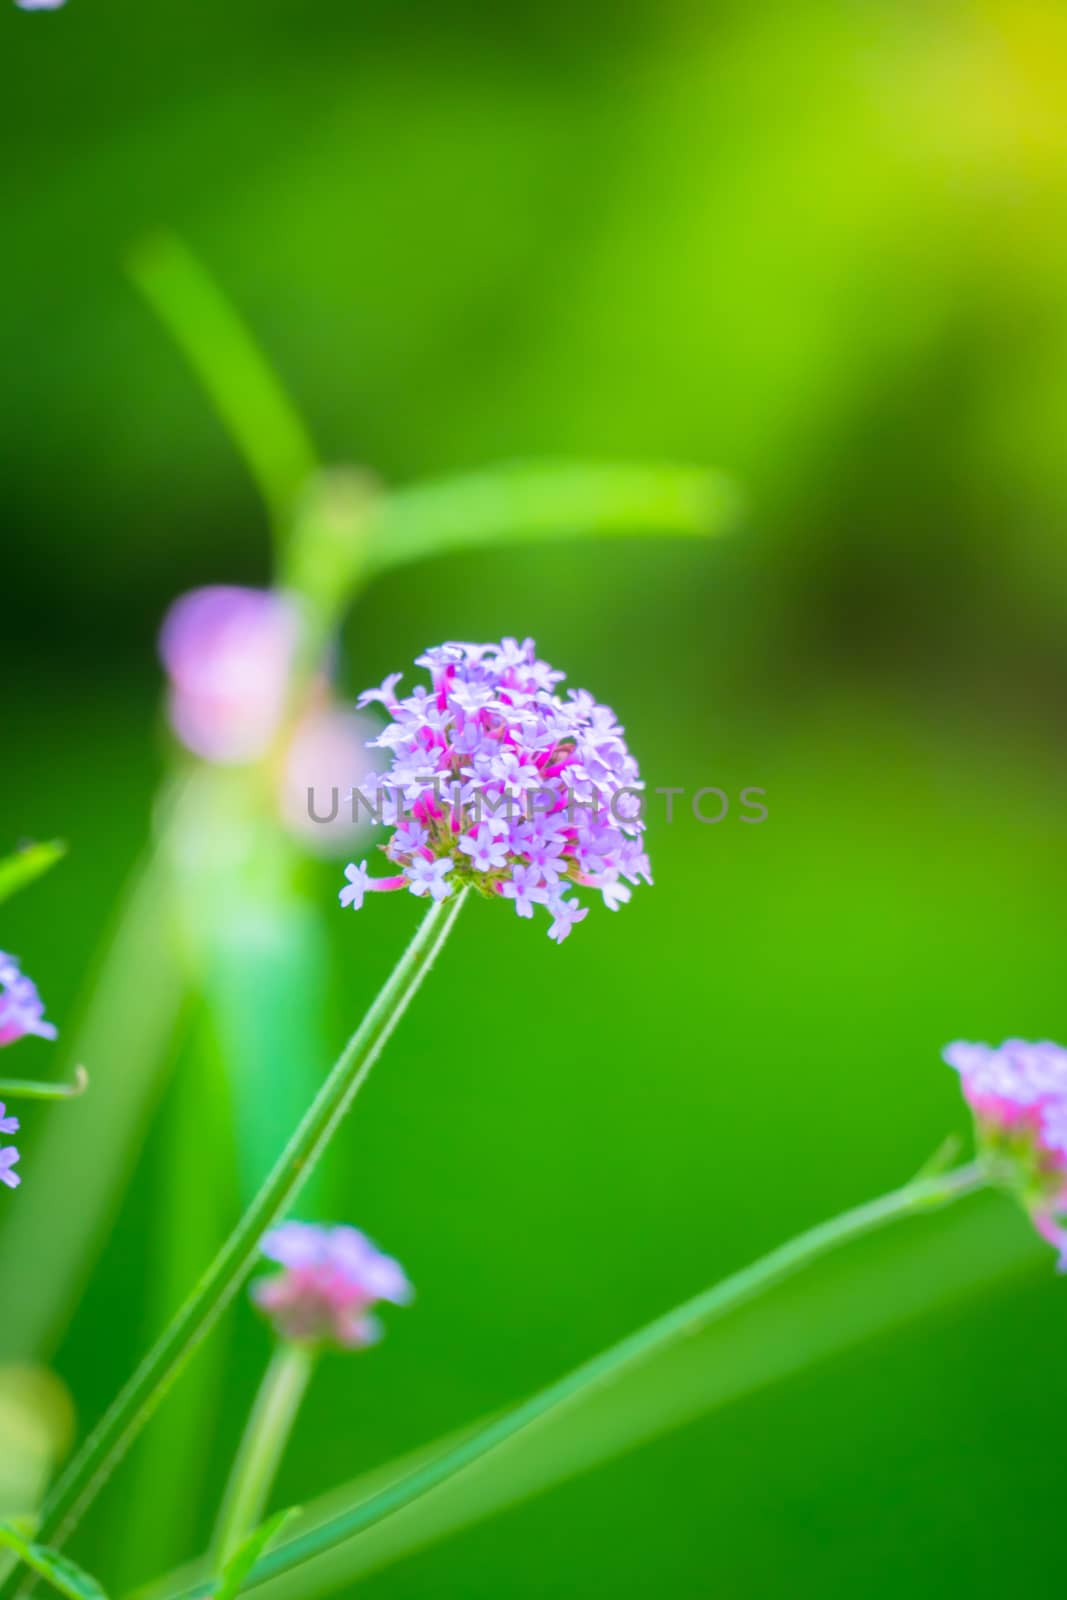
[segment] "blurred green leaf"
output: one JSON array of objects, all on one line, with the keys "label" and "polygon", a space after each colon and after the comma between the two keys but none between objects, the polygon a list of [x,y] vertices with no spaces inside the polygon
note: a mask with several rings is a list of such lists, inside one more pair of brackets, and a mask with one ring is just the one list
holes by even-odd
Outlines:
[{"label": "blurred green leaf", "polygon": [[186,783],[174,811],[168,850],[172,868],[171,890],[180,925],[190,984],[202,996],[225,1074],[236,1151],[242,1204],[251,1199],[319,1087],[332,1042],[324,1034],[328,961],[320,908],[300,890],[301,857],[276,822],[274,790],[264,787],[261,773],[203,768]]},{"label": "blurred green leaf", "polygon": [[[50,1351],[59,1338],[90,1274],[136,1157],[141,1132],[158,1090],[187,990],[174,945],[165,877],[159,860],[153,860],[136,877],[120,909],[93,985],[84,1019],[75,1034],[75,1057],[92,1063],[93,1092],[75,1105],[49,1117],[33,1152],[34,1182],[23,1187],[16,1219],[9,1215],[0,1234],[0,1282],[19,1285],[18,1292],[7,1297],[0,1323],[0,1359],[23,1360]],[[57,1202],[64,1194],[74,1197],[65,1205]]]},{"label": "blurred green leaf", "polygon": [[243,320],[196,255],[174,234],[162,232],[141,240],[129,253],[127,263],[131,278],[174,337],[248,465],[278,533],[286,527],[300,488],[316,466],[315,450],[298,413]]},{"label": "blurred green leaf", "polygon": [[725,532],[736,522],[741,507],[737,491],[725,477],[698,468],[665,464],[603,464],[518,462],[384,494],[369,511],[366,536],[368,566],[373,572],[451,551],[574,537],[666,535],[703,537]]},{"label": "blurred green leaf", "polygon": [[63,1554],[32,1542],[32,1533],[25,1525],[0,1521],[0,1546],[12,1551],[68,1600],[106,1600],[104,1592],[96,1581]]},{"label": "blurred green leaf", "polygon": [[67,847],[61,840],[27,846],[0,861],[0,903],[20,889],[31,883],[57,863],[65,855]]},{"label": "blurred green leaf", "polygon": [[256,1562],[283,1528],[296,1514],[295,1508],[289,1508],[274,1515],[250,1533],[224,1567],[220,1582],[215,1592],[214,1600],[235,1600]]}]

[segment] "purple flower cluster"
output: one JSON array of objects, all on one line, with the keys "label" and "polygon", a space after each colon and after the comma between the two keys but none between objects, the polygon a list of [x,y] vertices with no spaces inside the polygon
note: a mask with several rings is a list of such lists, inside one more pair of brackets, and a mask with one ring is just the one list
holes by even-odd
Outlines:
[{"label": "purple flower cluster", "polygon": [[959,1073],[963,1093],[974,1114],[980,1144],[1014,1175],[1038,1232],[1060,1251],[1060,1270],[1067,1270],[1067,1050],[1054,1043],[1008,1040],[997,1049],[984,1044],[957,1042],[946,1048],[943,1059]]},{"label": "purple flower cluster", "polygon": [[28,1035],[54,1040],[57,1036],[55,1027],[44,1020],[44,1007],[35,984],[23,974],[16,959],[0,951],[0,1046],[8,1045]]},{"label": "purple flower cluster", "polygon": [[380,702],[392,720],[370,745],[391,751],[389,771],[366,780],[360,794],[393,795],[398,823],[384,851],[399,873],[372,880],[365,862],[348,866],[340,904],[360,908],[366,891],[405,888],[438,901],[467,884],[487,896],[511,900],[519,916],[529,918],[542,906],[550,917],[549,936],[560,943],[589,911],[571,891],[578,886],[596,889],[612,911],[630,899],[632,884],[653,881],[643,843],[643,786],[615,713],[583,691],[556,692],[565,675],[537,658],[533,640],[504,639],[500,644],[445,643],[416,659],[431,674],[431,688],[420,685],[404,698],[398,695],[399,672],[360,697],[359,706]]},{"label": "purple flower cluster", "polygon": [[380,1340],[383,1328],[370,1309],[379,1302],[407,1305],[413,1297],[412,1287],[399,1263],[379,1252],[366,1236],[352,1226],[326,1227],[290,1221],[267,1233],[260,1244],[264,1255],[284,1270],[254,1283],[252,1293],[256,1304],[270,1319],[279,1338],[314,1344],[332,1344],[344,1349],[364,1348]]},{"label": "purple flower cluster", "polygon": [[[34,983],[22,973],[18,962],[11,956],[0,951],[0,1046],[9,1045],[30,1034],[53,1041],[56,1037],[56,1028],[44,1019],[44,1007]],[[13,1169],[20,1158],[16,1147],[8,1146],[0,1148],[0,1184],[13,1189],[22,1181]],[[5,1105],[0,1102],[0,1135],[13,1135],[20,1129],[18,1119],[7,1115]]]}]

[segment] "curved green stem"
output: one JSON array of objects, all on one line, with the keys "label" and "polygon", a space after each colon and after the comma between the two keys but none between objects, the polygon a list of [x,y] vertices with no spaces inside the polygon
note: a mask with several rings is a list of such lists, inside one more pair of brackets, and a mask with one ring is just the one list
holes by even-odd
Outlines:
[{"label": "curved green stem", "polygon": [[212,1567],[219,1574],[250,1532],[259,1524],[314,1367],[315,1352],[308,1344],[285,1341],[278,1343],[257,1393],[233,1466],[220,1511],[213,1542]]},{"label": "curved green stem", "polygon": [[[286,1574],[406,1507],[514,1437],[580,1397],[594,1386],[605,1386],[678,1339],[692,1335],[754,1299],[832,1251],[906,1216],[944,1206],[995,1181],[980,1162],[947,1173],[914,1179],[905,1186],[818,1225],[675,1308],[571,1372],[447,1452],[391,1484],[387,1488],[273,1550],[255,1565],[245,1584],[250,1588]],[[212,1585],[203,1583],[181,1591],[173,1600],[208,1600]]]},{"label": "curved green stem", "polygon": [[85,1092],[89,1084],[89,1076],[84,1067],[79,1065],[75,1069],[74,1081],[70,1083],[47,1083],[24,1080],[0,1080],[0,1095],[8,1095],[12,1097],[47,1101],[66,1100],[78,1097]]},{"label": "curved green stem", "polygon": [[[66,1539],[234,1294],[256,1258],[261,1235],[281,1216],[322,1154],[448,936],[467,894],[462,891],[428,909],[417,933],[356,1032],[352,1036],[270,1175],[188,1300],[72,1460],[45,1503],[36,1537],[42,1542],[56,1547]],[[17,1592],[17,1578],[9,1577],[0,1594],[6,1598]]]}]

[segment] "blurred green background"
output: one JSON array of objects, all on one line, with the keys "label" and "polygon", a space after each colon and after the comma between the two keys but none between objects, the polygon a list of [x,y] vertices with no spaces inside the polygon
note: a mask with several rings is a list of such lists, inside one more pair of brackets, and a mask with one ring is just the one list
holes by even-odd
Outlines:
[{"label": "blurred green background", "polygon": [[[149,828],[166,756],[154,638],[168,601],[192,584],[268,580],[269,534],[250,480],[182,359],[122,272],[129,247],[161,225],[186,238],[255,328],[328,460],[362,463],[395,485],[519,456],[683,460],[723,469],[744,488],[748,515],[728,538],[507,546],[403,568],[375,582],[347,618],[337,672],[351,695],[440,639],[534,633],[543,654],[618,710],[650,784],[766,788],[768,823],[651,826],[656,884],[617,917],[594,914],[562,951],[518,919],[474,906],[332,1152],[318,1205],[359,1224],[404,1261],[420,1293],[374,1353],[323,1367],[285,1465],[277,1503],[299,1502],[508,1403],[804,1225],[906,1178],[963,1114],[938,1052],[947,1039],[1067,1036],[1061,940],[1067,871],[1063,710],[1067,676],[1067,6],[1018,0],[997,3],[525,4],[73,0],[55,16],[0,13],[6,244],[0,269],[3,763],[0,846],[59,833],[70,861],[3,910],[2,938],[40,982],[54,1020],[71,1022]],[[995,1266],[948,1295],[921,1228],[908,1233],[911,1282],[935,1312],[901,1318],[890,1295],[879,1332],[613,1464],[375,1574],[359,1590],[377,1597],[645,1596],[1059,1595],[1067,1293],[1019,1220],[992,1207]],[[93,1282],[53,1357],[85,1425],[97,1415],[234,1217],[235,1185],[218,1038],[187,1004],[169,1079]],[[268,1342],[243,1303],[111,1485],[74,1548],[117,1589],[199,1551]],[[326,962],[312,1030],[323,1070],[403,945],[417,914],[406,895],[347,919],[334,911],[338,866],[308,863],[301,882]],[[0,1250],[32,1185],[39,1127],[67,1107],[25,1115],[24,1188],[1,1203]],[[76,1213],[83,1173],[109,1164],[107,1136],[81,1148],[51,1206]],[[783,1310],[780,1365],[805,1365]],[[28,1043],[18,1070],[53,1071],[46,1047]],[[0,1332],[25,1286],[1,1282]],[[305,991],[294,992],[287,1025],[305,1032]],[[130,1015],[155,1002],[131,982]]]}]

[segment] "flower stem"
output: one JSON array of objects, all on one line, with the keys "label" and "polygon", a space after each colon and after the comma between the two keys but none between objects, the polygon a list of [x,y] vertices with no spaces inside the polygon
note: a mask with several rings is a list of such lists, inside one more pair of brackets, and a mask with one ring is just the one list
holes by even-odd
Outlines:
[{"label": "flower stem", "polygon": [[[605,1387],[684,1337],[693,1336],[837,1249],[900,1219],[944,1206],[998,1181],[980,1161],[934,1176],[918,1176],[904,1186],[817,1225],[678,1306],[602,1352],[458,1444],[380,1490],[277,1547],[255,1564],[245,1583],[250,1589],[287,1573],[337,1547],[421,1498],[515,1437],[577,1401],[592,1388]],[[211,1584],[199,1583],[178,1591],[153,1587],[152,1594],[166,1593],[169,1600],[209,1600]]]},{"label": "flower stem", "polygon": [[[110,1473],[160,1403],[194,1351],[232,1299],[256,1257],[261,1236],[282,1215],[324,1151],[447,938],[466,896],[463,891],[430,907],[412,941],[360,1025],[344,1049],[263,1186],[179,1313],[140,1365],[66,1469],[45,1502],[37,1534],[39,1541],[56,1547],[66,1539],[103,1486]],[[0,1589],[2,1600],[16,1593],[18,1580],[11,1575]]]},{"label": "flower stem", "polygon": [[65,1100],[79,1097],[87,1089],[89,1082],[88,1074],[83,1066],[77,1066],[73,1083],[45,1083],[23,1080],[0,1080],[0,1095],[7,1095],[13,1098],[19,1098],[39,1100]]},{"label": "flower stem", "polygon": [[214,1572],[221,1573],[246,1536],[261,1523],[263,1513],[316,1361],[313,1347],[305,1343],[283,1341],[277,1344],[255,1399],[227,1485],[214,1536],[212,1563]]}]

